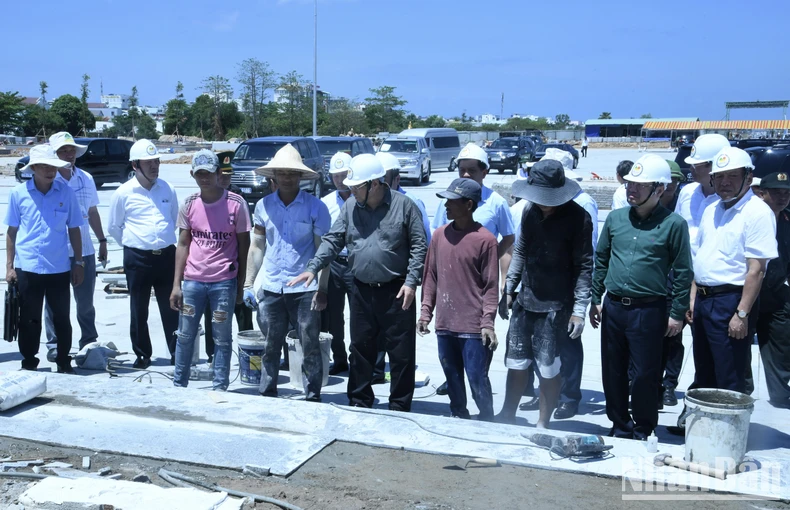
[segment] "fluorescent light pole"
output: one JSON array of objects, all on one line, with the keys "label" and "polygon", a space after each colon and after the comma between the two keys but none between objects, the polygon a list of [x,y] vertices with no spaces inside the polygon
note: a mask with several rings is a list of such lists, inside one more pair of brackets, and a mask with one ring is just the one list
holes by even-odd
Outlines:
[{"label": "fluorescent light pole", "polygon": [[314,69],[313,92],[313,130],[313,136],[317,136],[317,0],[314,0]]}]

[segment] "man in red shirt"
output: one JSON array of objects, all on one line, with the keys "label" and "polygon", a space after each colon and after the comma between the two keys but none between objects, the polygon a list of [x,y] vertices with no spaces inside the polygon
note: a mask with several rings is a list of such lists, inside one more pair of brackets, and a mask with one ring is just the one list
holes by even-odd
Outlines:
[{"label": "man in red shirt", "polygon": [[447,190],[436,195],[444,199],[447,216],[452,222],[437,228],[433,235],[425,261],[421,316],[416,329],[421,336],[430,333],[428,325],[436,308],[436,330],[439,356],[446,378],[452,416],[466,419],[470,417],[467,407],[466,389],[464,381],[464,369],[469,380],[472,395],[479,410],[478,420],[493,421],[493,402],[488,370],[497,342],[493,324],[498,303],[498,270],[497,241],[493,234],[473,219],[473,213],[481,199],[482,187],[472,179],[460,178],[453,181]]}]

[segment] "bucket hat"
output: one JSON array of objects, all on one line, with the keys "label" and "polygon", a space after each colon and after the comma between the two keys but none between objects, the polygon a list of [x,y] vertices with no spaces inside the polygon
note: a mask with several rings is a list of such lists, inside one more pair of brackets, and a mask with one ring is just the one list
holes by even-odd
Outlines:
[{"label": "bucket hat", "polygon": [[514,181],[510,195],[527,200],[536,204],[551,207],[562,205],[573,199],[581,189],[577,182],[566,178],[563,166],[558,160],[541,160],[533,166],[527,179]]},{"label": "bucket hat", "polygon": [[277,151],[277,152],[270,162],[263,166],[255,169],[255,173],[273,179],[275,170],[283,170],[299,172],[302,180],[313,180],[319,178],[319,174],[308,167],[302,162],[302,158],[298,151],[290,144],[287,144]]},{"label": "bucket hat", "polygon": [[73,137],[70,133],[64,131],[53,134],[49,139],[49,142],[53,149],[56,153],[61,148],[65,146],[72,146],[76,148],[76,157],[82,156],[87,150],[87,146],[78,144],[75,141]]},{"label": "bucket hat", "polygon": [[59,159],[54,149],[48,144],[41,144],[31,148],[29,152],[29,163],[19,170],[20,172],[28,170],[31,166],[39,164],[47,165],[59,168],[63,168],[69,166],[68,162]]}]

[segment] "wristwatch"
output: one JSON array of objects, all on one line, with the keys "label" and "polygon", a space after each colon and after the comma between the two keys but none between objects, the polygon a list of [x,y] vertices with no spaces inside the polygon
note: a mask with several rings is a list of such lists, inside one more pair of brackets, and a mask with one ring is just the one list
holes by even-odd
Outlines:
[{"label": "wristwatch", "polygon": [[76,265],[84,268],[85,264],[84,260],[78,261],[75,260],[74,264]]},{"label": "wristwatch", "polygon": [[748,317],[749,313],[743,310],[737,310],[737,314],[738,318],[742,319],[746,319]]}]

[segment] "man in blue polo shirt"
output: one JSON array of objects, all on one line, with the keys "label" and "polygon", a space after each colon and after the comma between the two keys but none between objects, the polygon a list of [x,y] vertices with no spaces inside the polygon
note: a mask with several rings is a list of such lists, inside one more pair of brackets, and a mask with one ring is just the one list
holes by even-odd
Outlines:
[{"label": "man in blue polo shirt", "polygon": [[[21,171],[32,170],[34,178],[15,187],[10,194],[5,222],[8,226],[6,243],[7,251],[6,281],[18,283],[20,312],[19,329],[19,350],[23,357],[22,368],[26,370],[36,370],[39,363],[38,354],[42,325],[42,313],[45,296],[51,308],[53,325],[57,340],[57,373],[74,373],[69,355],[72,341],[72,332],[69,315],[70,299],[70,283],[77,287],[84,280],[84,266],[80,228],[83,220],[76,194],[67,184],[56,179],[57,171],[70,163],[60,160],[49,144],[31,147],[29,163]],[[74,251],[73,268],[69,256],[69,241]]]}]

